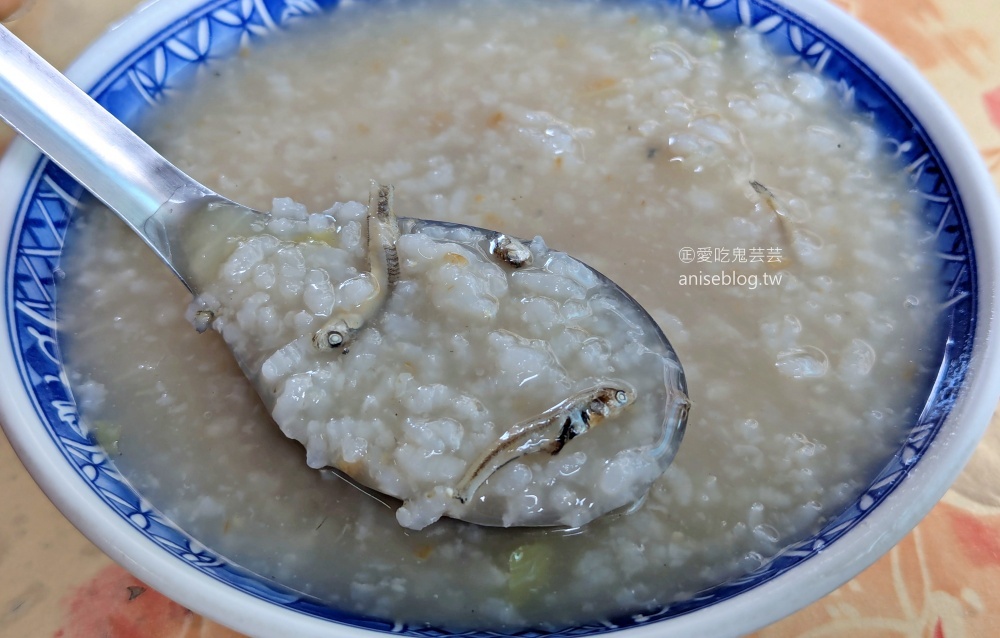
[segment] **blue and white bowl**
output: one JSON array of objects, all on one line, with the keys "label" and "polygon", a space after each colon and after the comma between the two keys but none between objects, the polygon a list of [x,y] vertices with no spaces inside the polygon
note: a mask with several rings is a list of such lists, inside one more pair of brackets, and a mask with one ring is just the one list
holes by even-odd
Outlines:
[{"label": "blue and white bowl", "polygon": [[[997,344],[1000,211],[993,186],[974,148],[949,110],[908,63],[865,28],[819,0],[663,0],[697,8],[722,27],[744,25],[761,32],[779,53],[796,57],[833,80],[897,142],[916,189],[923,193],[925,223],[936,235],[948,297],[946,312],[950,331],[938,380],[909,436],[862,495],[819,533],[789,548],[759,570],[651,614],[563,630],[559,636],[587,636],[625,629],[629,636],[736,634],[756,629],[818,599],[861,571],[903,537],[946,491],[979,441],[1000,396]],[[65,231],[82,189],[21,139],[0,164],[0,235],[2,250],[3,329],[0,344],[0,415],[7,435],[30,472],[63,513],[102,549],[144,581],[193,610],[254,636],[359,636],[373,631],[419,636],[455,635],[443,629],[400,626],[388,621],[354,616],[271,583],[220,557],[166,520],[125,483],[101,448],[81,427],[57,346],[54,300],[55,275]],[[179,85],[184,75],[210,60],[234,55],[240,47],[297,21],[337,7],[335,0],[158,0],[116,26],[73,65],[69,75],[117,117],[129,123]],[[462,637],[504,635],[486,631],[461,633]]]}]

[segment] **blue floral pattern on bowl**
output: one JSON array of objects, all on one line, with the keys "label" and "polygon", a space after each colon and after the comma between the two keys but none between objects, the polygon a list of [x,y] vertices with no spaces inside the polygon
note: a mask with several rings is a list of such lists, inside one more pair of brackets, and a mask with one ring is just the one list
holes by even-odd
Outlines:
[{"label": "blue floral pattern on bowl", "polygon": [[[835,81],[845,100],[874,115],[891,147],[908,170],[914,190],[923,197],[925,223],[942,259],[941,277],[948,292],[945,309],[950,339],[932,396],[895,456],[857,501],[816,535],[795,544],[756,571],[653,613],[629,615],[606,623],[579,626],[558,632],[524,631],[517,636],[585,636],[680,615],[723,601],[765,583],[805,561],[858,525],[874,507],[899,486],[933,440],[954,403],[972,353],[976,311],[976,275],[972,244],[961,200],[935,146],[903,102],[874,73],[837,42],[784,7],[765,0],[661,0],[705,13],[717,26],[749,28],[761,33],[779,54],[792,56]],[[506,634],[476,631],[455,634],[441,629],[401,626],[388,621],[351,615],[281,586],[228,562],[178,529],[128,486],[103,451],[81,426],[57,346],[54,294],[57,266],[69,220],[83,190],[55,165],[43,159],[34,167],[16,213],[11,258],[5,266],[3,282],[11,329],[9,336],[18,360],[20,377],[46,429],[72,467],[105,503],[154,543],[179,560],[241,591],[298,612],[366,628],[414,636],[497,636]],[[101,104],[125,122],[134,121],[143,110],[167,97],[192,72],[210,60],[234,55],[238,49],[290,23],[336,7],[338,0],[209,0],[124,57],[90,91]]]}]

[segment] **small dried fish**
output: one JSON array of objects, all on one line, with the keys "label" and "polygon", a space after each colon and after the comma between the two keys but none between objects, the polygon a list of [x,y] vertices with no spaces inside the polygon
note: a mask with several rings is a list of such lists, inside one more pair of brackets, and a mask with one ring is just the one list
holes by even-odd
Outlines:
[{"label": "small dried fish", "polygon": [[199,334],[204,333],[211,325],[215,317],[215,313],[209,309],[202,309],[195,312],[193,322],[194,327]]},{"label": "small dried fish", "polygon": [[533,256],[529,248],[517,239],[504,234],[498,233],[492,240],[490,244],[490,253],[516,268],[531,264]]},{"label": "small dried fish", "polygon": [[554,456],[572,439],[587,432],[604,420],[615,417],[635,401],[636,393],[632,387],[621,381],[604,382],[575,394],[537,416],[517,424],[500,436],[495,444],[471,466],[454,490],[454,496],[462,503],[468,502],[483,483],[503,466],[525,455],[537,452],[546,452]]},{"label": "small dried fish", "polygon": [[337,309],[330,318],[313,336],[313,344],[323,351],[347,346],[364,326],[383,306],[391,288],[399,280],[400,269],[396,243],[400,235],[398,222],[393,209],[393,186],[381,185],[373,182],[367,217],[367,254],[368,268],[374,279],[375,289],[372,295],[357,307]]},{"label": "small dried fish", "polygon": [[784,207],[779,199],[770,189],[760,182],[752,179],[749,183],[756,193],[761,196],[762,203],[775,215],[775,219],[778,226],[782,241],[785,245],[786,250],[792,248],[792,239],[789,227],[790,222],[787,214],[783,209]]},{"label": "small dried fish", "polygon": [[[364,325],[369,315],[364,314],[339,312],[313,335],[313,345],[322,350],[328,350],[347,346]],[[369,302],[381,295],[378,291]]]},{"label": "small dried fish", "polygon": [[[370,270],[380,282],[384,280],[389,288],[398,281],[400,272],[399,259],[396,244],[400,236],[400,231],[397,218],[394,212],[394,190],[392,185],[381,185],[373,182],[372,189],[378,193],[372,193],[377,197],[375,215],[371,215],[371,194],[370,197],[368,219],[368,253]],[[373,245],[373,237],[378,237],[381,248],[381,253]]]}]

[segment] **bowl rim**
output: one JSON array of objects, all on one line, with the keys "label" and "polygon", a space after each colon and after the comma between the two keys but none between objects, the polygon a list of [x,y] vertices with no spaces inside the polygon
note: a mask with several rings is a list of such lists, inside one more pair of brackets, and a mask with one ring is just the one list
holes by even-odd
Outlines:
[{"label": "bowl rim", "polygon": [[[621,629],[635,638],[659,636],[666,629],[685,634],[729,635],[760,628],[822,597],[863,570],[898,542],[942,497],[978,444],[1000,399],[1000,357],[994,336],[998,325],[996,278],[1000,243],[1000,200],[977,150],[951,110],[910,63],[872,31],[836,7],[818,0],[759,0],[761,5],[778,7],[815,25],[879,76],[892,91],[901,97],[938,149],[964,203],[975,248],[975,263],[978,279],[974,356],[969,364],[965,389],[938,433],[933,447],[934,467],[918,462],[893,492],[854,529],[794,569],[735,596],[712,605],[654,623]],[[194,611],[249,635],[370,636],[372,631],[297,612],[257,599],[176,560],[115,514],[105,514],[107,506],[65,463],[55,443],[45,434],[30,399],[21,392],[21,384],[1,384],[0,389],[0,421],[17,454],[46,495],[70,521],[109,556],[152,587]],[[74,62],[66,74],[87,90],[100,82],[112,66],[164,28],[213,0],[151,0],[114,25]],[[0,163],[0,183],[21,183],[42,156],[28,142],[18,138]],[[13,259],[6,211],[18,211],[23,192],[3,188],[0,193],[0,232],[4,232],[7,262]],[[8,339],[0,343],[0,370],[19,370],[19,364]],[[9,333],[13,308],[6,307],[1,323]]]}]

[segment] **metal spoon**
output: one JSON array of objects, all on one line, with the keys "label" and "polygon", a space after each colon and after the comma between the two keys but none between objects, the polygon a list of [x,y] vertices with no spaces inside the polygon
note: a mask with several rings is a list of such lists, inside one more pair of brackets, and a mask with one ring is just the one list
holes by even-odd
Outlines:
[{"label": "metal spoon", "polygon": [[[203,273],[215,273],[212,245],[243,234],[253,224],[267,219],[267,214],[242,206],[216,193],[180,171],[8,31],[0,25],[0,116],[117,214],[160,256],[194,294],[201,292],[205,284]],[[591,269],[601,280],[618,291],[626,303],[633,304],[651,328],[660,351],[678,364],[669,384],[676,391],[663,407],[663,439],[659,445],[664,468],[674,457],[686,423],[687,403],[683,372],[671,346],[650,316],[626,293],[598,272]],[[502,525],[502,514],[486,498],[469,504],[464,501],[458,518],[483,525]],[[424,232],[458,227],[452,223],[400,218],[402,232]],[[555,524],[542,516],[529,524],[540,526]],[[465,226],[492,237],[504,237],[492,231]],[[560,448],[566,433],[560,435]]]}]

